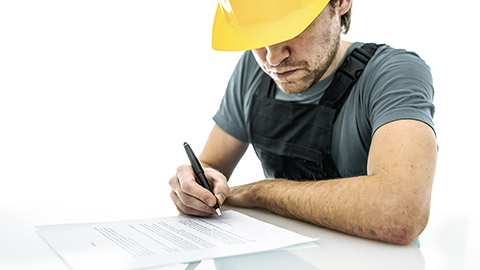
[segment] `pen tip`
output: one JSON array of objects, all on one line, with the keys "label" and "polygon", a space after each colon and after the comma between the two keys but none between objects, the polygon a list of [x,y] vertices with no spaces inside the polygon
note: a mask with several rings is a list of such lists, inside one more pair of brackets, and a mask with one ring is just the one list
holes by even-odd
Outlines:
[{"label": "pen tip", "polygon": [[219,209],[221,208],[219,208],[215,209],[215,210],[218,216],[221,216],[222,214],[221,210]]},{"label": "pen tip", "polygon": [[186,146],[189,144],[186,142],[185,141],[183,145]]}]

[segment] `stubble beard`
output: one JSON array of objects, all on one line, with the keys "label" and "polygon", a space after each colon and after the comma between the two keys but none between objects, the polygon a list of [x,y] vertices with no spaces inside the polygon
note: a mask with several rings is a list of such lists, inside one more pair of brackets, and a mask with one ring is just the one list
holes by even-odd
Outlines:
[{"label": "stubble beard", "polygon": [[296,94],[304,92],[310,88],[314,84],[322,79],[328,69],[332,64],[339,49],[340,43],[340,35],[334,35],[334,38],[329,40],[332,41],[328,44],[318,45],[324,47],[324,51],[323,49],[322,52],[327,52],[326,56],[320,52],[320,53],[315,56],[316,61],[315,62],[319,64],[311,70],[308,62],[303,62],[304,66],[306,66],[307,73],[304,77],[299,80],[294,81],[290,82],[277,82],[277,84],[282,91],[288,94]]}]

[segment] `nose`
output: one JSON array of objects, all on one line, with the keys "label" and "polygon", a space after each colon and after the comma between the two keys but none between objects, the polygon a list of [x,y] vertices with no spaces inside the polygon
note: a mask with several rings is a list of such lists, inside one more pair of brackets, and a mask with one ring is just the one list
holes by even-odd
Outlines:
[{"label": "nose", "polygon": [[290,56],[291,53],[289,48],[283,43],[278,43],[280,44],[276,44],[269,46],[265,47],[266,49],[266,61],[268,62],[270,66],[277,66]]}]

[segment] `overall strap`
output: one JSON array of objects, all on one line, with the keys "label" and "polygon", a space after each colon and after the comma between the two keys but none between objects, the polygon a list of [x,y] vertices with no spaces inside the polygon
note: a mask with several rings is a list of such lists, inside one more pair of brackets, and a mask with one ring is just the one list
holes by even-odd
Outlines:
[{"label": "overall strap", "polygon": [[359,48],[355,48],[345,59],[343,63],[336,72],[332,82],[319,102],[320,105],[324,105],[336,109],[337,112],[335,118],[338,114],[350,92],[356,82],[360,77],[368,62],[375,53],[377,49],[380,45],[372,43],[367,43]]}]

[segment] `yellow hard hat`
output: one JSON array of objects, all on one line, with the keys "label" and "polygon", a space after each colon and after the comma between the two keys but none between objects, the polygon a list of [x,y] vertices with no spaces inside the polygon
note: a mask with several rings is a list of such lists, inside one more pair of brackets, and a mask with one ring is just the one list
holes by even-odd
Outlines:
[{"label": "yellow hard hat", "polygon": [[213,26],[212,37],[212,49],[222,51],[241,51],[259,48],[271,45],[285,41],[295,37],[304,31],[310,24],[320,13],[330,0],[220,0],[216,12]]}]

